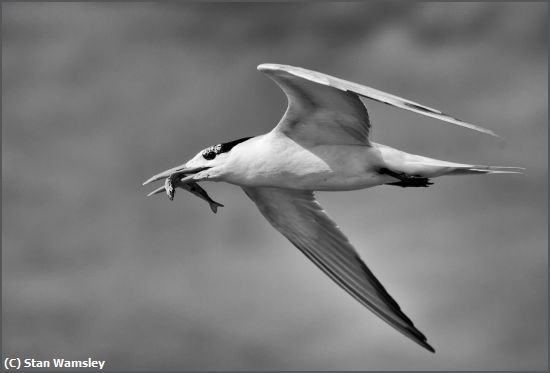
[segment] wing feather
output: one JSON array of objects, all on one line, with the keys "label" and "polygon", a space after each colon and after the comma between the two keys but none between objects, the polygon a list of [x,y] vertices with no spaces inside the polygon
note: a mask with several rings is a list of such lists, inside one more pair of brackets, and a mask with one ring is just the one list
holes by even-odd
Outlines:
[{"label": "wing feather", "polygon": [[[283,89],[289,98],[289,107],[287,114],[292,113],[291,107],[298,104],[302,100],[309,94],[316,95],[315,90],[321,87],[330,87],[333,91],[336,90],[350,94],[358,95],[393,106],[427,116],[470,129],[497,137],[500,137],[491,130],[461,120],[441,112],[441,111],[415,102],[395,95],[391,94],[363,85],[318,72],[298,67],[275,64],[261,64],[257,68],[273,78]],[[309,87],[304,83],[299,83],[300,80],[310,82],[309,89],[302,88],[302,92],[300,96],[293,96],[291,99],[292,87],[283,87],[289,82],[299,87]],[[283,119],[279,125],[283,127],[288,125]]]},{"label": "wing feather", "polygon": [[264,72],[279,85],[286,95],[288,100],[288,105],[286,113],[274,130],[281,131],[293,140],[315,144],[369,145],[369,139],[370,124],[369,117],[366,107],[355,93],[346,91],[327,85],[320,85],[312,79],[304,79],[283,69],[270,68],[271,65],[261,65],[257,68]]},{"label": "wing feather", "polygon": [[263,216],[281,233],[334,281],[351,295],[381,318],[403,334],[430,351],[434,352],[433,348],[428,344],[425,336],[416,328],[412,322],[402,311],[397,303],[388,293],[361,259],[349,241],[324,211],[315,199],[312,191],[291,190],[265,187],[267,188],[243,188],[246,193],[256,204]]}]

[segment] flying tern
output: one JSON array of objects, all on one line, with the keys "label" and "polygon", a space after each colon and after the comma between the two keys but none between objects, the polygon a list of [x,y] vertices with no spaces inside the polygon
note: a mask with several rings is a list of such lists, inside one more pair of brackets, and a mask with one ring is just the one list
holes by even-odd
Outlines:
[{"label": "flying tern", "polygon": [[446,175],[504,173],[519,173],[522,168],[488,166],[448,162],[408,153],[372,141],[370,137],[371,125],[368,112],[360,97],[364,97],[497,137],[494,132],[452,117],[440,111],[376,89],[303,68],[277,64],[261,64],[257,68],[276,82],[284,92],[288,100],[287,110],[278,124],[266,134],[214,145],[201,151],[186,163],[153,176],[144,185],[165,178],[165,186],[158,188],[149,195],[165,191],[172,200],[176,187],[183,188],[206,200],[214,212],[219,204],[211,199],[196,183],[204,181],[221,181],[240,186],[269,222],[328,276],[357,300],[398,331],[431,352],[436,352],[362,260],[350,242],[315,199],[314,191],[342,191],[362,189],[382,185],[406,187],[429,187],[433,178]]}]

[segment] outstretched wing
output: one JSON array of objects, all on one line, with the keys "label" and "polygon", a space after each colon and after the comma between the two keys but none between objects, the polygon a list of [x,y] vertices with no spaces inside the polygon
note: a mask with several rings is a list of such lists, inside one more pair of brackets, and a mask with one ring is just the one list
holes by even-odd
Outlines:
[{"label": "outstretched wing", "polygon": [[[467,128],[498,137],[493,131],[452,117],[438,110],[382,91],[325,74],[293,66],[274,64],[260,64],[257,69],[265,73],[281,87],[287,96],[289,103],[284,117],[275,129],[284,132],[288,137],[296,136],[300,138],[311,135],[316,141],[317,137],[331,139],[330,133],[339,140],[345,139],[333,134],[347,134],[352,138],[361,143],[368,143],[368,137],[370,126],[367,112],[357,96],[361,96]],[[315,131],[320,131],[320,135],[315,135]]]},{"label": "outstretched wing", "polygon": [[414,325],[363,262],[348,240],[324,211],[315,199],[312,191],[305,191],[274,188],[243,188],[245,192],[256,204],[263,215],[271,224],[333,280],[361,303],[400,332],[431,352],[435,351],[427,342],[426,338]]},{"label": "outstretched wing", "polygon": [[366,108],[359,98],[357,94],[334,87],[329,84],[318,84],[318,81],[294,74],[292,68],[288,66],[268,64],[258,65],[258,70],[263,71],[281,87],[288,99],[287,112],[273,131],[281,131],[287,136],[301,143],[316,144],[368,145],[370,126],[369,116]]}]

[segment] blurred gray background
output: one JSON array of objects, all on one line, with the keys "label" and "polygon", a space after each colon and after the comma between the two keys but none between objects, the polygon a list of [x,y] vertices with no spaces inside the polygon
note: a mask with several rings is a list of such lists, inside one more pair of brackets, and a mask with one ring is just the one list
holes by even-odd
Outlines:
[{"label": "blurred gray background", "polygon": [[[391,370],[508,370],[547,369],[547,135],[547,5],[543,3],[369,3],[195,4],[97,3],[3,4],[2,187],[3,352],[5,356],[107,359],[108,369]],[[319,193],[317,197],[350,238],[372,270],[438,351],[431,355],[389,327],[334,284],[268,224],[240,189],[228,184],[203,184],[213,197],[226,205],[214,216],[204,202],[180,190],[173,203],[165,197],[145,198],[150,189],[140,185],[150,175],[182,163],[207,145],[268,132],[283,114],[287,101],[277,86],[254,68],[262,62],[284,63],[314,69],[406,97],[494,130],[507,140],[503,141],[369,101],[374,140],[413,153],[459,162],[527,167],[525,175],[440,177],[430,189],[386,187],[343,193]]]}]

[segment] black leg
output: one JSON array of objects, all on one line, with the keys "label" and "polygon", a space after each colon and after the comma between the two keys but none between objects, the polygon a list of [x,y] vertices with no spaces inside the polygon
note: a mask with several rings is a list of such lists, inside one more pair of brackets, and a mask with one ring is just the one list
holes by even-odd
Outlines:
[{"label": "black leg", "polygon": [[393,171],[386,168],[382,168],[377,171],[381,174],[385,174],[393,177],[401,181],[390,183],[385,184],[387,185],[391,185],[403,187],[427,187],[434,184],[428,178],[420,177],[419,176],[407,175],[406,173]]},{"label": "black leg", "polygon": [[430,182],[428,178],[415,177],[411,177],[411,178],[397,182],[390,183],[384,184],[387,185],[391,185],[403,187],[427,187],[434,184],[432,183],[434,182]]}]

